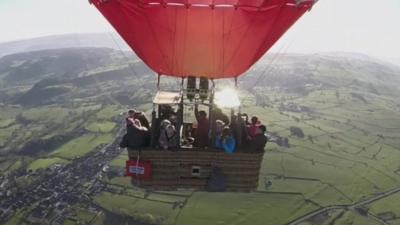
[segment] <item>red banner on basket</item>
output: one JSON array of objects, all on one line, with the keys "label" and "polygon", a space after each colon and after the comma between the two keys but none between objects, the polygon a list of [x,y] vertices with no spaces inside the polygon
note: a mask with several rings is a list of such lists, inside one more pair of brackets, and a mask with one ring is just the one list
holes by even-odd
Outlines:
[{"label": "red banner on basket", "polygon": [[151,178],[152,172],[151,163],[148,161],[127,160],[126,163],[126,167],[125,176],[131,176],[129,177],[136,178],[146,180]]}]

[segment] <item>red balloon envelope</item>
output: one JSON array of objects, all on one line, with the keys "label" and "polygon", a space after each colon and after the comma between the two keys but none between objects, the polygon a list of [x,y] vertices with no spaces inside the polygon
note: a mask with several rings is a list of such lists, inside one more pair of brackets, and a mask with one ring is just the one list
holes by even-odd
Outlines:
[{"label": "red balloon envelope", "polygon": [[152,69],[160,74],[181,77],[194,76],[212,78],[216,79],[221,78],[237,77],[250,68],[306,11],[310,9],[316,0],[151,0],[90,0],[105,17],[141,59]]}]

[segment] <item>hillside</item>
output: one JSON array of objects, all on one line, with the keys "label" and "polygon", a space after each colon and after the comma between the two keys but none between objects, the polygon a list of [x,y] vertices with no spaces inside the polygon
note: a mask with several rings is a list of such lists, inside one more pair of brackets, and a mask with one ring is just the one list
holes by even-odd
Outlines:
[{"label": "hillside", "polygon": [[[127,152],[120,153],[114,145],[108,148],[123,125],[122,113],[131,106],[149,112],[156,87],[154,74],[133,55],[108,48],[66,48],[21,53],[0,57],[0,196],[8,196],[0,201],[0,212],[7,212],[4,224],[30,224],[40,213],[47,220],[61,217],[63,225],[78,222],[89,224],[125,224],[233,224],[243,225],[266,224],[283,225],[300,218],[297,224],[306,225],[385,224],[399,224],[400,213],[395,194],[369,202],[363,202],[399,187],[400,175],[400,68],[369,57],[356,54],[329,53],[309,55],[291,54],[269,55],[238,80],[244,113],[259,116],[270,132],[288,139],[289,143],[286,147],[270,142],[264,157],[258,191],[251,193],[207,193],[186,191],[159,193],[148,192],[132,187],[130,180],[120,175]],[[19,199],[18,195],[48,178],[54,170],[62,179],[53,181],[45,184],[53,191],[37,192],[44,196],[53,196],[59,182],[71,190],[59,205],[61,214],[42,203],[43,198]],[[165,79],[161,87],[168,89],[180,85],[173,79]],[[327,210],[310,218],[302,217],[317,210]],[[104,165],[110,166],[110,172],[101,172]],[[2,211],[13,203],[18,205],[8,211]],[[99,154],[106,149],[111,149],[111,155]],[[223,80],[216,85],[227,85]],[[24,201],[35,202],[28,206]],[[68,177],[66,171],[74,171]],[[16,203],[6,199],[17,199]]]}]

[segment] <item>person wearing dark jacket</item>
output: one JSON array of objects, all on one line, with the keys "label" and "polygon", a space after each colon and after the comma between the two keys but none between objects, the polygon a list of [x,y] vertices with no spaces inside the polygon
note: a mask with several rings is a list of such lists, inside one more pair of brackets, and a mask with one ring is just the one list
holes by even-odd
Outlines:
[{"label": "person wearing dark jacket", "polygon": [[134,150],[140,149],[144,147],[146,147],[147,141],[146,140],[149,135],[149,131],[146,127],[142,126],[139,120],[134,116],[136,112],[133,110],[129,110],[128,115],[126,119],[126,125],[127,131],[122,140],[120,144],[121,149],[122,148],[128,148],[128,153],[129,157],[135,157],[130,155],[129,149]]},{"label": "person wearing dark jacket", "polygon": [[198,106],[196,103],[195,108],[195,115],[197,122],[197,127],[195,133],[195,138],[194,145],[197,147],[199,147],[203,148],[208,146],[209,140],[209,131],[210,127],[209,120],[207,117],[207,113],[204,111],[200,111],[198,110]]},{"label": "person wearing dark jacket", "polygon": [[251,141],[250,146],[251,146],[251,150],[261,152],[263,152],[267,143],[268,140],[265,134],[266,130],[266,128],[264,125],[260,125],[256,130],[255,136],[254,137]]},{"label": "person wearing dark jacket", "polygon": [[[134,115],[134,119],[136,119],[140,122],[141,126],[141,131],[143,136],[144,142],[144,147],[148,147],[150,145],[151,137],[150,131],[151,129],[150,124],[148,120],[143,112],[136,112]],[[147,129],[142,129],[145,128]]]},{"label": "person wearing dark jacket", "polygon": [[220,108],[215,108],[214,111],[214,116],[215,121],[219,120],[223,122],[225,125],[229,125],[230,124],[229,117],[225,114],[224,114]]},{"label": "person wearing dark jacket", "polygon": [[240,140],[242,146],[246,146],[248,145],[250,140],[248,138],[248,129],[246,121],[245,116],[241,116],[239,117],[235,115],[232,118],[232,120],[229,126],[231,128],[233,135],[236,140]]},{"label": "person wearing dark jacket", "polygon": [[134,124],[128,127],[127,128],[127,132],[124,136],[122,141],[120,145],[120,147],[125,148],[137,149],[143,147],[145,147],[146,143],[146,137],[148,136],[148,132],[149,132],[146,127],[141,126],[140,121],[136,119],[134,119],[130,121]]},{"label": "person wearing dark jacket", "polygon": [[143,112],[137,112],[134,114],[134,118],[139,120],[142,126],[148,128],[146,129],[150,130],[150,124],[148,120]]}]

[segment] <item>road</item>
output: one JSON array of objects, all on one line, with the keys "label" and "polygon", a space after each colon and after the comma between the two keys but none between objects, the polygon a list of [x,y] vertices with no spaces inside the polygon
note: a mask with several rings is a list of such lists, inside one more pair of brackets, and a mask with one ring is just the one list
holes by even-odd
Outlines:
[{"label": "road", "polygon": [[[346,205],[328,206],[309,213],[286,224],[289,225],[297,225],[323,213],[334,210],[354,210],[362,206],[367,205],[374,202],[387,197],[396,193],[400,192],[400,187],[398,187],[393,189],[379,194],[364,200],[362,200],[351,205]],[[384,221],[373,215],[369,214],[368,216],[375,220],[376,221],[384,225],[390,225]]]}]

